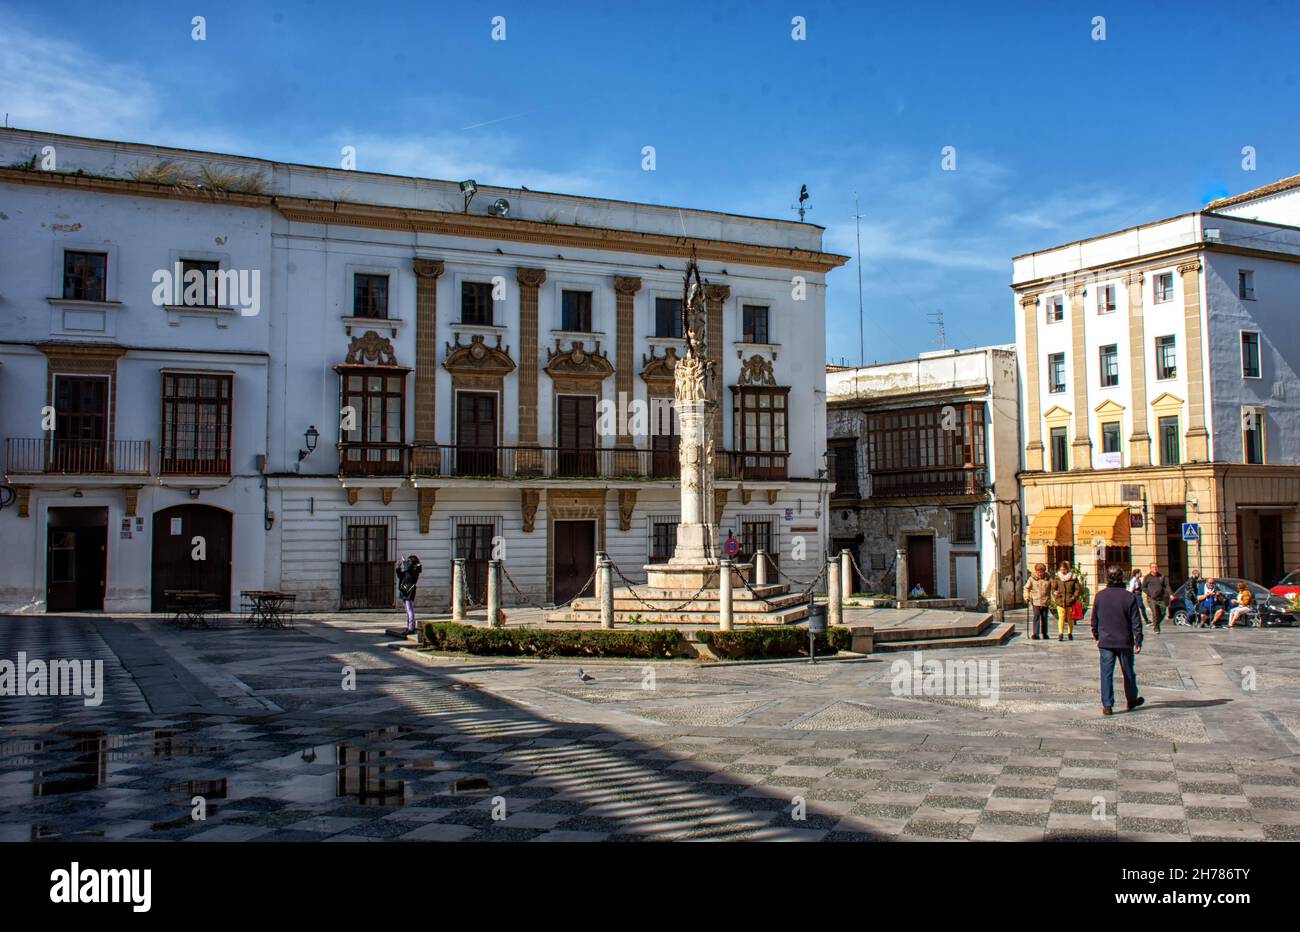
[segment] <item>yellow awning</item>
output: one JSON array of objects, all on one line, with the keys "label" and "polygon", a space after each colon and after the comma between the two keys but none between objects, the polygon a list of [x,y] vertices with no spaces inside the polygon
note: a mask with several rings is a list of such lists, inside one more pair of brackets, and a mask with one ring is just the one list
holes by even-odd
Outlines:
[{"label": "yellow awning", "polygon": [[1071,508],[1056,507],[1043,509],[1032,521],[1028,531],[1028,541],[1041,541],[1068,546],[1072,545],[1073,516]]},{"label": "yellow awning", "polygon": [[1078,542],[1092,546],[1097,539],[1101,539],[1105,546],[1127,546],[1130,541],[1130,521],[1128,506],[1105,506],[1092,508],[1082,521],[1077,534]]}]

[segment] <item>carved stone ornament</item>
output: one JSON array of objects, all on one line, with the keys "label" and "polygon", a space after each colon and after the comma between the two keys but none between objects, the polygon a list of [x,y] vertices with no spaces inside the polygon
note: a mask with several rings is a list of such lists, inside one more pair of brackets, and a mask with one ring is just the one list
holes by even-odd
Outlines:
[{"label": "carved stone ornament", "polygon": [[424,278],[431,278],[435,279],[439,277],[443,274],[445,266],[443,260],[436,260],[430,259],[418,258],[413,260],[413,270],[417,277]]},{"label": "carved stone ornament", "polygon": [[546,270],[540,268],[518,267],[516,271],[517,282],[523,286],[536,288],[541,286],[546,281]]},{"label": "carved stone ornament", "polygon": [[673,383],[675,376],[675,369],[679,361],[676,347],[670,346],[665,348],[664,356],[656,356],[652,346],[650,355],[643,355],[643,367],[640,374],[643,381],[652,382]]},{"label": "carved stone ornament", "polygon": [[561,350],[559,340],[555,350],[547,348],[548,359],[545,369],[552,377],[578,377],[596,379],[604,379],[614,372],[614,368],[607,358],[607,353],[601,350],[599,340],[595,345],[595,352],[588,352],[584,349],[582,340],[570,341],[569,350]]},{"label": "carved stone ornament", "polygon": [[522,528],[525,533],[533,533],[535,526],[535,518],[540,499],[540,489],[520,489],[521,503]]},{"label": "carved stone ornament", "polygon": [[776,382],[771,361],[756,353],[745,361],[742,367],[737,384],[743,386],[775,386]]},{"label": "carved stone ornament", "polygon": [[618,502],[620,530],[625,532],[630,530],[632,525],[632,519],[639,490],[633,489],[619,490],[619,498]]},{"label": "carved stone ornament", "polygon": [[617,294],[628,296],[633,296],[641,289],[642,281],[639,277],[625,276],[614,276],[614,286]]},{"label": "carved stone ornament", "polygon": [[371,330],[365,332],[362,336],[351,339],[344,365],[373,365],[396,367],[397,363],[394,350],[389,339],[381,337],[376,331]]},{"label": "carved stone ornament", "polygon": [[515,369],[515,364],[509,355],[508,347],[503,349],[500,334],[496,338],[496,347],[487,346],[483,334],[472,334],[468,346],[460,343],[460,333],[455,333],[455,343],[446,343],[447,355],[443,365],[448,371],[478,374],[503,375]]}]

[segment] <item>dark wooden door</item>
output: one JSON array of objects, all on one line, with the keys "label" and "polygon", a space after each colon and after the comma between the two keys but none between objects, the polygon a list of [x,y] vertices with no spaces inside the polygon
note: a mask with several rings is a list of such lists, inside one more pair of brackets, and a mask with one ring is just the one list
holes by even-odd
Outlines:
[{"label": "dark wooden door", "polygon": [[486,604],[488,571],[495,528],[494,524],[457,524],[456,529],[455,553],[457,557],[465,559],[466,586],[470,597],[476,605]]},{"label": "dark wooden door", "polygon": [[71,527],[49,527],[47,533],[47,611],[102,611],[106,579],[106,555],[107,525]]},{"label": "dark wooden door", "polygon": [[1166,575],[1171,589],[1176,589],[1187,579],[1189,574],[1188,545],[1182,540],[1181,529],[1186,519],[1184,510],[1168,510],[1166,514]]},{"label": "dark wooden door", "polygon": [[596,398],[592,396],[558,396],[557,401],[557,437],[558,455],[557,474],[563,476],[596,476]]},{"label": "dark wooden door", "polygon": [[55,376],[54,396],[55,428],[51,452],[55,470],[73,472],[99,472],[105,470],[107,463],[107,417],[108,379],[104,377]]},{"label": "dark wooden door", "polygon": [[554,601],[560,605],[579,595],[591,595],[594,591],[594,579],[589,583],[595,567],[595,523],[587,520],[554,521]]},{"label": "dark wooden door", "polygon": [[498,434],[497,425],[497,395],[493,393],[459,392],[457,398],[456,441],[457,445],[456,470],[459,475],[499,475],[497,451]]},{"label": "dark wooden door", "polygon": [[1262,513],[1258,516],[1259,528],[1260,560],[1259,566],[1260,578],[1255,581],[1267,587],[1275,585],[1285,574],[1285,569],[1282,538],[1282,524],[1281,515]]},{"label": "dark wooden door", "polygon": [[[153,519],[152,554],[152,610],[156,612],[166,611],[168,601],[164,595],[164,590],[187,589],[216,595],[216,604],[223,610],[230,610],[232,545],[232,514],[224,509],[203,505],[189,504],[176,506],[155,512]],[[201,550],[195,538],[202,538]]]},{"label": "dark wooden door", "polygon": [[909,593],[918,583],[923,587],[927,595],[935,596],[934,549],[934,537],[927,536],[908,536],[907,541],[907,568]]},{"label": "dark wooden door", "polygon": [[391,537],[389,524],[384,522],[346,524],[341,573],[341,598],[340,605],[342,609],[389,608],[393,607],[396,581],[393,553],[395,542]]}]

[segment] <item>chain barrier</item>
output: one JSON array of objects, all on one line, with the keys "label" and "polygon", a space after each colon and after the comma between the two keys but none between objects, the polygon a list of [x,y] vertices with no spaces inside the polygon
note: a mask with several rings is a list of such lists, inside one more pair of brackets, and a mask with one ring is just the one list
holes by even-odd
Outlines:
[{"label": "chain barrier", "polygon": [[561,603],[547,604],[539,604],[527,596],[513,579],[506,568],[504,561],[499,564],[502,573],[506,580],[517,595],[524,603],[530,607],[545,611],[559,609],[567,606],[582,595],[596,578],[596,569],[588,578],[573,596]]},{"label": "chain barrier", "polygon": [[634,586],[637,584],[625,576],[618,564],[611,560],[610,564],[614,571],[627,586],[630,595],[648,609],[670,612],[679,611],[691,604],[704,592],[709,588],[707,583],[703,585],[690,597],[684,602],[677,606],[665,607],[648,602],[636,593]]}]

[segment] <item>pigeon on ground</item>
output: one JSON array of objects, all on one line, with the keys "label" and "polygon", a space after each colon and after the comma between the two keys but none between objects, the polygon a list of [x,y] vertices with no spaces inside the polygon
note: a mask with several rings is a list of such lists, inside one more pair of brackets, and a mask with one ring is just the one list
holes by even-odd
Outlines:
[{"label": "pigeon on ground", "polygon": [[593,680],[593,677],[588,674],[580,667],[578,670],[578,676],[581,682],[588,682]]}]

